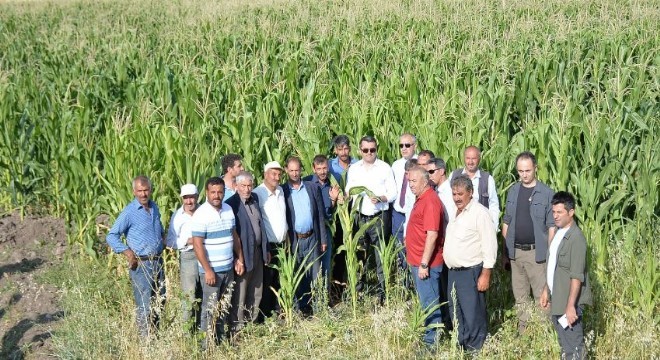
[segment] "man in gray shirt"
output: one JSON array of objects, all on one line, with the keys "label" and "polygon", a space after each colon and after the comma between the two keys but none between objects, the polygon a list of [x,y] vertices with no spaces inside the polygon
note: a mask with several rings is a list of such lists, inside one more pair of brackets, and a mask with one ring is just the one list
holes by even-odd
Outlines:
[{"label": "man in gray shirt", "polygon": [[525,310],[525,304],[529,302],[530,286],[535,300],[538,301],[545,284],[546,274],[546,268],[545,264],[548,245],[555,233],[555,226],[553,218],[551,201],[554,193],[549,187],[536,179],[537,162],[535,156],[530,152],[525,151],[516,156],[516,167],[520,180],[510,188],[507,195],[505,211],[503,218],[502,233],[505,239],[505,244],[502,258],[505,268],[511,267],[512,275],[512,285],[518,316],[518,330],[521,334],[525,330],[529,315]]}]

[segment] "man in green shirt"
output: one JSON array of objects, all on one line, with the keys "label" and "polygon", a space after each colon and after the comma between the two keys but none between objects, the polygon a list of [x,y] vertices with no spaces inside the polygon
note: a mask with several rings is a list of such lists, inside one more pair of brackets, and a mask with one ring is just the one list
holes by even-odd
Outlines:
[{"label": "man in green shirt", "polygon": [[575,207],[575,199],[570,193],[561,191],[555,194],[551,201],[554,221],[557,229],[548,252],[547,283],[542,292],[540,299],[540,306],[545,309],[549,309],[552,316],[552,322],[557,332],[563,359],[583,359],[586,353],[584,346],[584,334],[582,320],[583,305],[591,305],[592,299],[586,265],[587,244],[583,233],[574,221]]}]

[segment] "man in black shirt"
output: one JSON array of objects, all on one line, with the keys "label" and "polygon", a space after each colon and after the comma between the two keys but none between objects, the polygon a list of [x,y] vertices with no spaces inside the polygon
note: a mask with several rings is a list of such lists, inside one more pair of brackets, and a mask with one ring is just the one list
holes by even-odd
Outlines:
[{"label": "man in black shirt", "polygon": [[505,244],[502,257],[505,268],[511,267],[512,275],[512,286],[517,309],[518,320],[518,331],[522,333],[526,327],[529,315],[525,310],[524,304],[529,302],[530,287],[534,298],[538,302],[546,280],[546,269],[545,262],[549,243],[555,232],[551,201],[554,193],[549,187],[536,179],[537,162],[535,156],[529,152],[523,152],[516,157],[516,166],[520,181],[511,187],[507,195],[505,213],[503,218],[502,233],[505,239]]}]

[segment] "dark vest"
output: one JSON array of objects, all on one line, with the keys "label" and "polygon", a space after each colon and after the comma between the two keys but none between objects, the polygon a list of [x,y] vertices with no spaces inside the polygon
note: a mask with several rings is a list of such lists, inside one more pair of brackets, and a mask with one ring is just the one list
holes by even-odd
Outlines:
[{"label": "dark vest", "polygon": [[[487,172],[479,168],[480,173],[480,177],[478,186],[479,202],[480,203],[487,208],[489,208],[488,178],[492,175]],[[461,175],[463,171],[463,168],[460,168],[453,171],[452,175],[452,179],[456,178],[456,177]]]}]

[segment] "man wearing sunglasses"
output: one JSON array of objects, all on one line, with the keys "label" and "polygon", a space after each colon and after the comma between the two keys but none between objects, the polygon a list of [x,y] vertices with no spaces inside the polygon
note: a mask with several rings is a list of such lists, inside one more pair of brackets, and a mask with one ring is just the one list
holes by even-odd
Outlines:
[{"label": "man wearing sunglasses", "polygon": [[393,204],[392,219],[392,233],[399,241],[403,246],[404,226],[406,216],[412,209],[415,200],[415,196],[411,191],[408,182],[408,175],[405,170],[405,165],[408,160],[417,158],[416,149],[416,138],[411,134],[405,133],[400,137],[399,146],[401,157],[392,164],[392,170],[394,174],[397,192],[396,199]]},{"label": "man wearing sunglasses", "polygon": [[[363,250],[359,254],[359,259],[366,267],[367,263],[367,254],[372,244],[377,246],[379,241],[387,241],[390,235],[391,225],[389,211],[389,203],[395,201],[397,193],[396,184],[392,170],[388,164],[377,158],[377,146],[376,139],[371,136],[363,136],[359,143],[362,159],[348,168],[346,191],[349,195],[352,188],[363,186],[372,192],[373,196],[363,193],[353,196],[354,204],[359,204],[358,227],[378,217],[373,225],[369,227],[358,241]],[[384,278],[381,260],[377,255],[376,264],[380,291],[379,293],[380,301],[384,300]],[[361,284],[363,284],[365,277],[363,273]]]}]

